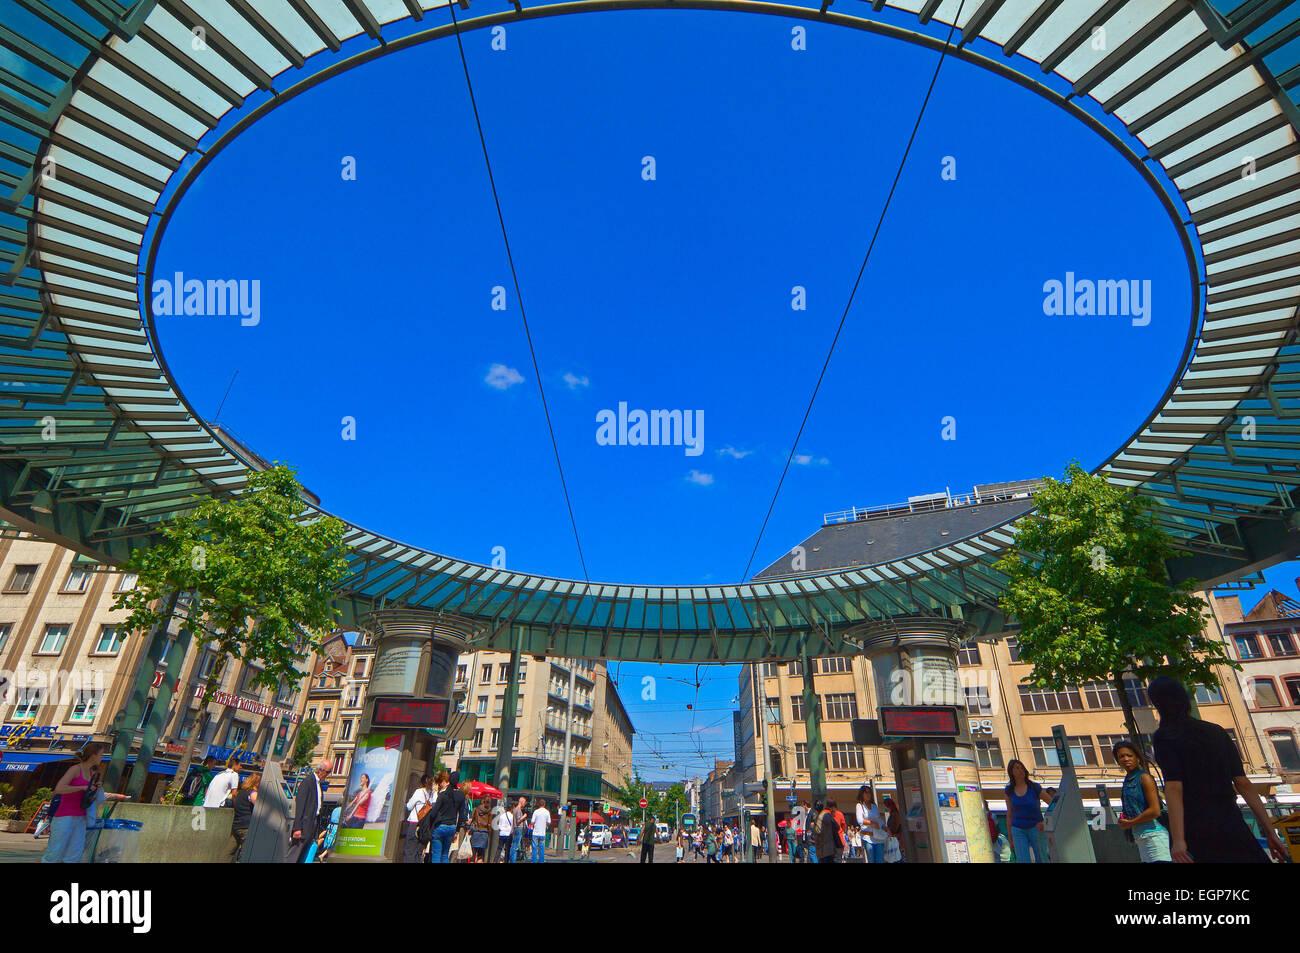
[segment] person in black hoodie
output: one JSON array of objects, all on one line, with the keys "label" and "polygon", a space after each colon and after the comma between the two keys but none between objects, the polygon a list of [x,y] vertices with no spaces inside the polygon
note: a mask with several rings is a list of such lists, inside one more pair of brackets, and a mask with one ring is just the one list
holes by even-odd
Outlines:
[{"label": "person in black hoodie", "polygon": [[1181,682],[1163,675],[1151,681],[1147,694],[1160,715],[1160,725],[1153,737],[1154,759],[1163,772],[1170,825],[1170,852],[1174,863],[1263,863],[1268,861],[1237,806],[1236,795],[1240,794],[1255,815],[1274,855],[1282,862],[1288,855],[1243,767],[1242,760],[1232,739],[1221,726],[1191,717],[1189,696]]},{"label": "person in black hoodie", "polygon": [[460,789],[458,772],[439,772],[435,780],[439,793],[433,808],[429,856],[428,863],[449,863],[451,858],[451,842],[456,833],[466,827],[468,812],[466,798]]}]

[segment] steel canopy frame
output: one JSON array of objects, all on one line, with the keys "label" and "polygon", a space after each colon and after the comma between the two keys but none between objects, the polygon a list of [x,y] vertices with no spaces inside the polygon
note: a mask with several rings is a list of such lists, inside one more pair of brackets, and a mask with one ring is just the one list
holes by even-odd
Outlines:
[{"label": "steel canopy frame", "polygon": [[[0,309],[0,517],[96,558],[117,562],[199,494],[232,494],[244,487],[244,464],[188,406],[157,345],[147,290],[162,232],[189,184],[227,143],[281,102],[370,59],[452,34],[449,24],[393,38],[396,25],[445,4],[404,0],[257,0],[162,0],[126,6],[97,3],[93,19],[69,0],[19,0],[50,31],[3,44],[31,62],[35,79],[0,70],[0,194],[0,261],[9,266]],[[1144,423],[1099,470],[1109,478],[1165,502],[1164,521],[1192,557],[1179,562],[1204,581],[1229,580],[1293,555],[1300,435],[1300,354],[1294,338],[1300,290],[1300,169],[1292,73],[1275,62],[1293,25],[1270,25],[1257,54],[1248,29],[1179,0],[1124,5],[1114,0],[967,0],[954,56],[999,74],[1071,112],[1129,160],[1162,200],[1184,248],[1193,295],[1187,340],[1167,392]],[[1013,522],[893,562],[734,586],[654,587],[578,582],[484,567],[402,544],[354,526],[347,533],[355,555],[339,601],[350,618],[386,602],[464,615],[484,622],[482,645],[509,650],[520,626],[525,651],[614,658],[702,662],[794,657],[804,637],[814,654],[839,650],[845,626],[885,616],[918,612],[972,617],[985,626],[996,624],[997,559],[1014,538]],[[460,23],[463,31],[571,13],[669,8],[758,13],[849,27],[939,49],[941,38],[876,17],[884,5],[946,32],[959,0],[914,0],[861,7],[862,15],[744,0],[579,0],[484,15]],[[273,81],[311,61],[331,64],[283,90]],[[218,135],[213,129],[248,100],[262,102]],[[1087,108],[1112,114],[1133,138],[1126,141]],[[368,40],[380,42],[344,60],[333,55]],[[202,28],[206,46],[194,56],[194,28]],[[1251,440],[1235,425],[1252,416]],[[1095,28],[1104,27],[1106,42],[1094,49]],[[1006,61],[968,48],[975,41]],[[41,439],[50,418],[58,439]]]}]

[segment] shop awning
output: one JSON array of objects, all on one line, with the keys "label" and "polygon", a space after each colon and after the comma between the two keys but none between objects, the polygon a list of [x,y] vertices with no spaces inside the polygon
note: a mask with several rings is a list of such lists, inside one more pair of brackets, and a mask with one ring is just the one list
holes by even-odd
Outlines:
[{"label": "shop awning", "polygon": [[31,752],[27,751],[13,752],[6,751],[0,757],[0,771],[31,771],[43,764],[58,761],[72,761],[72,754],[68,752]]},{"label": "shop awning", "polygon": [[[175,775],[178,767],[178,763],[158,759],[154,759],[149,762],[148,773],[152,774]],[[137,759],[134,755],[126,759],[126,764],[133,764]]]}]

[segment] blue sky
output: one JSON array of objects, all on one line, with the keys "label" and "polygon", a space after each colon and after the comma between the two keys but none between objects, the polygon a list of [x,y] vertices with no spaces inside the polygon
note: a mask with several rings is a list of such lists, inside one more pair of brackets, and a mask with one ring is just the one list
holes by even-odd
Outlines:
[{"label": "blue sky", "polygon": [[[506,51],[491,51],[487,33],[467,35],[466,50],[590,578],[601,581],[696,584],[740,579],[935,64],[933,51],[808,23],[808,50],[791,51],[789,21],[691,11],[565,17],[508,26]],[[291,462],[328,509],[379,533],[485,564],[503,546],[509,568],[582,577],[455,45],[444,40],[385,58],[316,87],[254,125],[205,170],[168,225],[154,275],[260,280],[260,322],[250,327],[230,317],[158,317],[162,350],[190,402],[211,419],[234,373],[239,373],[219,419],[267,457]],[[1030,92],[952,59],[947,61],[753,569],[758,570],[816,529],[824,512],[990,482],[1058,474],[1072,458],[1095,467],[1130,435],[1165,390],[1187,330],[1188,286],[1179,245],[1161,206],[1129,164],[1075,120]],[[691,668],[621,665],[625,702],[642,731],[650,778],[705,773],[709,755],[729,753],[736,670]],[[1076,276],[1152,281],[1152,322],[1138,328],[1126,317],[1046,317],[1043,282]],[[704,412],[702,454],[671,447],[598,445],[596,414],[627,407]],[[640,700],[642,675],[658,677],[656,700]],[[508,288],[504,312],[491,308],[494,286]],[[793,287],[806,288],[807,310],[791,309]],[[941,440],[943,417],[955,417],[956,440]],[[343,417],[356,418],[356,440],[342,440]],[[941,178],[944,156],[956,159],[956,180]],[[356,181],[341,177],[345,156],[356,159]],[[642,179],[643,157],[654,156],[656,179]],[[1290,592],[1294,566],[1276,573]]]}]

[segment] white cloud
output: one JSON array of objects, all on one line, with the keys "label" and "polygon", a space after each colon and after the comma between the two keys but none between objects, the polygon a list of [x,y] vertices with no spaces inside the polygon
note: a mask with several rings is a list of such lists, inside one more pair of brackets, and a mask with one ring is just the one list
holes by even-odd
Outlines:
[{"label": "white cloud", "polygon": [[590,383],[589,378],[585,376],[577,376],[570,372],[566,372],[562,378],[565,384],[572,390],[589,387]]},{"label": "white cloud", "polygon": [[795,465],[802,466],[813,466],[811,465],[822,466],[827,465],[830,461],[825,457],[814,457],[808,454],[795,454],[792,461]]},{"label": "white cloud", "polygon": [[490,386],[503,391],[524,381],[523,376],[515,369],[499,363],[491,364],[488,374],[483,380]]},{"label": "white cloud", "polygon": [[689,482],[702,486],[708,486],[714,484],[714,478],[712,474],[706,473],[692,469],[686,479]]},{"label": "white cloud", "polygon": [[737,459],[742,459],[754,452],[749,450],[740,450],[730,445],[716,451],[718,455],[727,455]]}]

